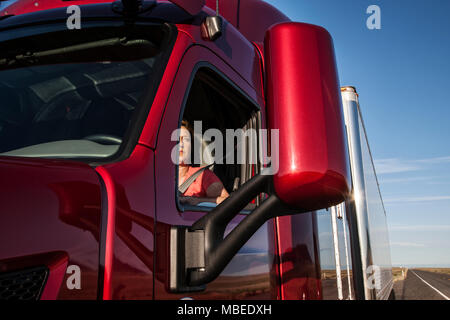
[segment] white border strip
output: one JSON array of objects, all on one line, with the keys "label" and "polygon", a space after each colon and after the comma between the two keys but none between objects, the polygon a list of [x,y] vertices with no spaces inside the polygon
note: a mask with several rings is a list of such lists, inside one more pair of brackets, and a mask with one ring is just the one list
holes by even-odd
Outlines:
[{"label": "white border strip", "polygon": [[435,288],[427,282],[424,280],[414,272],[415,271],[409,270],[414,274],[421,280],[426,284],[436,291],[437,292],[447,300],[450,300],[450,299],[437,289]]}]

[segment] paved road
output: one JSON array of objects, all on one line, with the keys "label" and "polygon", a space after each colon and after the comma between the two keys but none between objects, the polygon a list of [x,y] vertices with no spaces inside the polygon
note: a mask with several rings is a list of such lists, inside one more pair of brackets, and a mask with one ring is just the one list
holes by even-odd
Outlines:
[{"label": "paved road", "polygon": [[399,300],[450,300],[450,275],[418,270],[412,269],[408,269],[407,277],[400,286],[397,286],[396,297]]}]

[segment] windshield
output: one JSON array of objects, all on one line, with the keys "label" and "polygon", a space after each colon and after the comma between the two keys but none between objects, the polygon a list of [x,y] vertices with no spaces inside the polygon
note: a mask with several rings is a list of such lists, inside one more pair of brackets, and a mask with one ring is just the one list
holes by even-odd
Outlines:
[{"label": "windshield", "polygon": [[[111,156],[117,152],[130,131],[138,109],[155,76],[155,70],[161,55],[158,45],[146,39],[119,37],[109,38],[110,34],[103,32],[101,40],[90,37],[88,43],[77,43],[58,48],[36,48],[26,53],[17,51],[3,58],[0,55],[0,156],[11,156],[55,158],[105,158]],[[56,60],[55,64],[48,63]]]}]

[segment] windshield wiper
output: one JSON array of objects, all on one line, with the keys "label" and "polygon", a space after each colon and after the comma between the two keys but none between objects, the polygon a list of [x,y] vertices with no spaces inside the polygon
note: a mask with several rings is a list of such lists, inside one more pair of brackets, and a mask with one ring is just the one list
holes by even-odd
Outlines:
[{"label": "windshield wiper", "polygon": [[38,63],[40,59],[55,56],[62,56],[73,53],[94,49],[99,50],[97,49],[107,50],[116,47],[128,48],[137,47],[141,47],[152,50],[157,50],[157,48],[151,41],[143,39],[137,39],[129,40],[126,38],[120,38],[112,38],[75,45],[60,48],[49,50],[34,52],[29,52],[18,54],[14,57],[6,58],[0,58],[0,66],[6,65],[10,66],[17,63],[32,64]]}]

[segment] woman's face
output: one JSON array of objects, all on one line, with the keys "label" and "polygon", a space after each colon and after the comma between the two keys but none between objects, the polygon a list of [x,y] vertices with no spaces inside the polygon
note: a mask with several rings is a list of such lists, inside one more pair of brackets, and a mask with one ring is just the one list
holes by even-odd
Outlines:
[{"label": "woman's face", "polygon": [[183,126],[181,127],[180,138],[180,146],[179,163],[180,165],[184,164],[185,165],[190,164],[191,144],[191,137],[190,132],[186,129],[187,128]]}]

